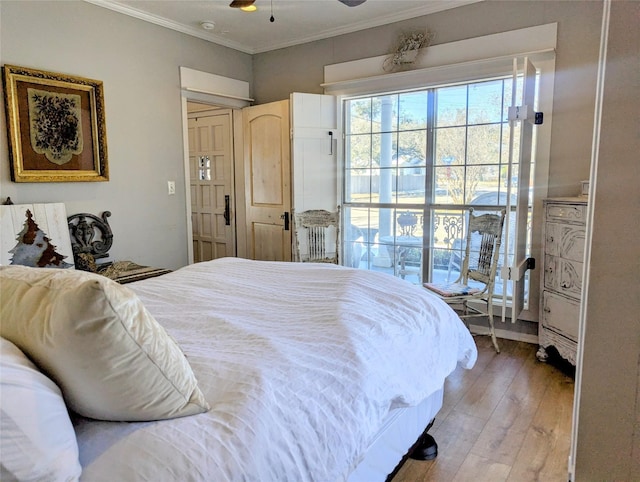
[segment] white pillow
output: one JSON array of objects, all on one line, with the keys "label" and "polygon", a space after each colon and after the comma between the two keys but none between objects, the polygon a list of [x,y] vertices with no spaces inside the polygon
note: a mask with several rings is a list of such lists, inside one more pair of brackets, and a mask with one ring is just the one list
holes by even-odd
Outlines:
[{"label": "white pillow", "polygon": [[0,334],[14,343],[46,374],[58,384],[69,408],[85,417],[116,421],[148,421],[190,415],[206,411],[210,408],[197,385],[197,381],[186,358],[177,344],[155,320],[131,290],[105,277],[84,271],[6,266],[0,268],[0,296],[2,300]]},{"label": "white pillow", "polygon": [[1,374],[0,405],[0,480],[18,480],[75,481],[79,479],[81,473],[76,436],[59,388],[35,367],[31,361],[13,344],[6,339],[0,338],[0,370]]}]

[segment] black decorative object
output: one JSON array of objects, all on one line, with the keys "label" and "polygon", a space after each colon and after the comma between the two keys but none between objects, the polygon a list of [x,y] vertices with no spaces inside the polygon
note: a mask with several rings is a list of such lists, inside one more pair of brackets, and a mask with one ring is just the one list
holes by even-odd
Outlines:
[{"label": "black decorative object", "polygon": [[67,217],[71,239],[72,249],[75,257],[81,253],[91,254],[96,259],[107,257],[113,242],[113,234],[107,218],[111,216],[111,211],[106,211],[102,213],[102,219],[96,216],[88,213],[80,213]]},{"label": "black decorative object", "polygon": [[411,453],[410,458],[416,460],[432,460],[436,458],[438,453],[438,448],[437,444],[435,440],[429,433],[423,435],[420,441]]}]

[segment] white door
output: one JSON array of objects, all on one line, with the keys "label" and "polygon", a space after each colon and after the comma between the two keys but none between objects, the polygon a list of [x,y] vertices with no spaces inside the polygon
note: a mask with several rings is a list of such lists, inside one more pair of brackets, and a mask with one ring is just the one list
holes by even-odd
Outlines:
[{"label": "white door", "polygon": [[300,212],[312,209],[323,209],[335,212],[338,202],[337,171],[336,153],[340,136],[337,130],[336,97],[328,95],[299,93],[292,93],[291,98],[292,154],[293,188],[293,212]]},{"label": "white door", "polygon": [[[514,101],[509,116],[511,123],[511,138],[513,143],[515,126],[519,126],[519,145],[517,149],[518,158],[514,159],[514,148],[510,149],[510,164],[517,163],[518,167],[517,202],[516,211],[515,248],[514,259],[510,269],[510,278],[513,282],[512,321],[516,320],[524,308],[525,276],[527,260],[527,247],[530,176],[531,172],[533,128],[535,115],[534,109],[536,74],[536,69],[527,57],[514,60],[514,86],[518,75],[523,75],[523,86],[522,95],[519,101],[513,96]],[[512,186],[508,187],[507,199],[511,200],[510,191]],[[509,233],[515,232],[507,226],[504,232]],[[512,177],[510,169],[507,178],[511,184]],[[508,215],[505,223],[513,222]]]},{"label": "white door", "polygon": [[233,135],[230,109],[219,109],[188,113],[189,161],[192,227],[194,262],[205,261],[227,256],[235,256],[235,245],[233,179]]}]

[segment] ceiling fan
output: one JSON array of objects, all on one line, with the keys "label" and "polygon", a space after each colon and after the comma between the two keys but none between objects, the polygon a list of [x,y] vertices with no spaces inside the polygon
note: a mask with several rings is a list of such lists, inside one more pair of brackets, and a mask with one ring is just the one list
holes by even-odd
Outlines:
[{"label": "ceiling fan", "polygon": [[[255,0],[233,0],[230,5],[230,7],[237,8],[245,8],[249,7],[255,3]],[[365,2],[367,0],[337,0],[340,2],[350,7],[354,7],[359,5]]]}]

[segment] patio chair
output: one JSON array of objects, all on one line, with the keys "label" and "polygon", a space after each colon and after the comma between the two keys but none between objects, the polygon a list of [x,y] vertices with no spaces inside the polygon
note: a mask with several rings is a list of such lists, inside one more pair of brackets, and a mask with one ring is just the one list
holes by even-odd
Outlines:
[{"label": "patio chair", "polygon": [[[477,216],[473,215],[474,209],[470,207],[466,234],[465,253],[459,278],[454,283],[424,283],[424,287],[434,292],[457,311],[461,319],[465,320],[475,317],[487,317],[491,339],[497,353],[500,352],[495,333],[493,317],[493,297],[498,261],[506,210],[502,210],[500,214],[484,214]],[[474,237],[479,237],[479,243],[474,242]],[[472,285],[472,281],[478,282]]]},{"label": "patio chair", "polygon": [[308,210],[300,213],[294,213],[294,224],[296,243],[296,260],[300,262],[305,262],[328,263],[338,264],[339,241],[339,210],[332,212],[324,210]]},{"label": "patio chair", "polygon": [[367,253],[364,244],[364,234],[362,229],[352,223],[345,227],[346,233],[342,242],[343,251],[342,260],[342,264],[345,266],[358,268],[364,256],[363,252]]},{"label": "patio chair", "polygon": [[421,279],[422,269],[422,236],[417,236],[416,231],[422,222],[422,217],[417,213],[409,211],[399,213],[396,221],[400,228],[400,235],[396,239],[397,245],[396,254],[397,252],[398,273],[403,280],[408,275],[414,275],[418,277],[418,283]]}]

